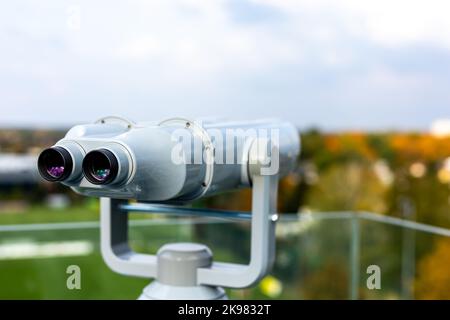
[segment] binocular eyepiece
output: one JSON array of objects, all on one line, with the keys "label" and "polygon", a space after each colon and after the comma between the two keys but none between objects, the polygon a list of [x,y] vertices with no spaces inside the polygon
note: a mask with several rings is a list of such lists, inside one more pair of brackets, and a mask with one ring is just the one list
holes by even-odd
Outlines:
[{"label": "binocular eyepiece", "polygon": [[84,158],[82,166],[84,175],[88,181],[95,185],[103,185],[108,184],[114,181],[118,174],[119,168],[119,164],[117,159],[115,155],[110,151],[106,149],[101,149],[97,150],[94,150],[88,153]]},{"label": "binocular eyepiece", "polygon": [[[107,149],[99,149],[91,151],[81,158],[75,160],[69,149],[61,146],[55,146],[42,151],[38,159],[38,169],[42,177],[46,180],[52,182],[62,182],[79,181],[84,176],[88,181],[94,185],[106,185],[115,181],[119,174],[119,162],[114,153]],[[82,175],[74,165],[77,161],[81,163],[81,167]]]},{"label": "binocular eyepiece", "polygon": [[38,169],[41,175],[45,180],[53,182],[58,182],[63,181],[67,179],[71,176],[73,169],[73,162],[72,157],[68,150],[62,147],[56,146],[55,147],[49,148],[42,151],[38,159]]}]

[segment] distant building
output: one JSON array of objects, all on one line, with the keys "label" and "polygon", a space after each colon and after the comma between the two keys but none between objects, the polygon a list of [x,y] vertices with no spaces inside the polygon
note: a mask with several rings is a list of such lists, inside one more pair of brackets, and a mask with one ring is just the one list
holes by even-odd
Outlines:
[{"label": "distant building", "polygon": [[449,137],[450,135],[450,119],[438,119],[432,123],[430,131],[433,136],[440,137]]},{"label": "distant building", "polygon": [[36,163],[37,161],[37,157],[33,155],[7,154],[0,154],[0,187],[4,187],[20,185],[33,185],[42,182],[38,172]]}]

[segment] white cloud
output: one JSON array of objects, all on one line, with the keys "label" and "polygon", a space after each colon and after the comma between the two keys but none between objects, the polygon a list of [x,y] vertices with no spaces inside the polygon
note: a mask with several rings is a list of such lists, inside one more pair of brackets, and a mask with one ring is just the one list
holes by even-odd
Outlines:
[{"label": "white cloud", "polygon": [[270,68],[276,65],[296,61],[300,56],[298,46],[295,42],[274,31],[266,25],[244,25],[233,22],[227,6],[228,1],[181,0],[172,2],[168,5],[160,6],[154,16],[151,8],[147,8],[147,2],[140,3],[140,11],[149,12],[148,21],[139,28],[130,31],[130,39],[124,39],[116,50],[122,58],[145,60],[151,60],[158,59],[171,69],[192,72],[191,77],[197,73],[214,73],[229,70],[261,69]]},{"label": "white cloud", "polygon": [[[306,14],[316,18],[325,17],[330,13],[337,18],[346,26],[347,32],[365,37],[382,45],[393,47],[421,43],[432,43],[437,46],[444,46],[450,49],[450,20],[448,16],[450,9],[450,2],[446,0],[382,0],[372,1],[350,0],[286,0],[282,1],[276,0],[251,0],[256,3],[269,5],[282,10],[294,18]],[[320,20],[332,28],[336,19]]]},{"label": "white cloud", "polygon": [[[12,15],[6,10],[0,13],[4,30],[17,29],[31,39],[29,45],[37,41],[56,39],[64,43],[74,56],[113,61],[117,60],[139,63],[152,63],[171,76],[191,72],[191,76],[243,70],[265,71],[278,66],[297,64],[311,65],[311,59],[329,67],[352,64],[353,55],[346,47],[346,42],[352,39],[389,47],[398,47],[414,44],[432,44],[438,47],[450,48],[450,20],[446,17],[450,9],[450,2],[441,0],[393,0],[364,1],[358,0],[249,0],[258,6],[269,6],[274,13],[281,11],[284,15],[281,22],[266,21],[243,23],[234,21],[232,2],[224,0],[178,0],[174,1],[156,0],[148,1],[137,0],[112,4],[108,1],[80,1],[78,5],[80,16],[80,31],[69,30],[66,24],[71,18],[67,10],[72,6],[55,5],[54,1],[43,1],[44,5],[26,1],[28,9],[21,12],[15,6]],[[18,40],[11,40],[14,46]]]},{"label": "white cloud", "polygon": [[[134,0],[119,2],[78,0],[69,4],[54,0],[20,0],[6,3],[0,12],[0,94],[8,110],[0,108],[0,122],[31,122],[46,121],[48,113],[56,123],[62,117],[76,121],[123,110],[124,103],[130,116],[145,116],[149,105],[164,105],[152,111],[152,117],[165,116],[167,112],[206,115],[217,113],[239,114],[290,117],[301,123],[330,123],[336,120],[346,124],[359,107],[378,104],[371,112],[384,108],[404,110],[412,104],[417,108],[424,107],[431,113],[433,103],[440,106],[435,117],[450,103],[448,73],[445,68],[438,72],[426,64],[439,61],[429,61],[428,56],[418,57],[420,68],[408,60],[414,53],[404,49],[424,47],[446,52],[450,47],[450,21],[447,17],[450,2],[435,0],[426,1],[382,0],[377,1],[287,0]],[[79,9],[80,18],[78,28],[69,28],[72,5]],[[346,117],[334,117],[328,111],[331,107]],[[254,12],[265,7],[265,15],[255,16]],[[40,112],[22,112],[34,108]]]}]

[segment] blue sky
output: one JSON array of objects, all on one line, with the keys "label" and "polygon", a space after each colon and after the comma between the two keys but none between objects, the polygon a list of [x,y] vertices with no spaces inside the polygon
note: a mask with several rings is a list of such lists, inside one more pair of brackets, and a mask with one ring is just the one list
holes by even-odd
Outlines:
[{"label": "blue sky", "polygon": [[61,126],[92,121],[104,115],[121,115],[137,120],[154,120],[175,116],[195,117],[210,116],[237,118],[279,117],[290,120],[300,127],[318,126],[327,129],[427,129],[435,119],[450,118],[450,2],[441,0],[418,1],[393,0],[366,1],[298,0],[169,0],[94,1],[19,0],[4,3],[0,12],[0,124],[11,126]]}]

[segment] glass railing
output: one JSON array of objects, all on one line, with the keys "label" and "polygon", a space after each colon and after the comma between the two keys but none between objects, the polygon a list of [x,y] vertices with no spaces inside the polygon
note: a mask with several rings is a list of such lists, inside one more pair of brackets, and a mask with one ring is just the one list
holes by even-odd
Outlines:
[{"label": "glass railing", "polygon": [[[241,290],[228,290],[229,298],[257,299],[450,299],[450,230],[370,213],[331,212],[294,215],[283,214],[277,225],[277,252],[275,265],[271,273],[254,288]],[[99,246],[99,222],[72,222],[66,223],[8,225],[0,226],[0,299],[136,299],[150,280],[123,276],[110,271],[102,259]],[[229,222],[221,219],[157,216],[140,216],[130,222],[130,243],[135,251],[154,253],[165,243],[186,241],[204,243],[212,249],[215,260],[247,263],[249,255],[249,223],[245,221]],[[70,289],[67,283],[71,273],[69,266],[79,266],[81,289]]]}]

